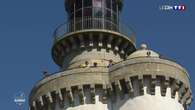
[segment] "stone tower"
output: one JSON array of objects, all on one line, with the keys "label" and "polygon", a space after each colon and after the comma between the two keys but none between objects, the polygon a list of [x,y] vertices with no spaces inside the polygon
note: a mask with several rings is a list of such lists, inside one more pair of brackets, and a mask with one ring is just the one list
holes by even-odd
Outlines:
[{"label": "stone tower", "polygon": [[47,75],[34,86],[29,97],[29,109],[32,110],[186,110],[190,104],[192,99],[192,95],[190,87],[188,74],[184,68],[172,61],[164,58],[157,53],[147,48],[146,44],[142,44],[140,48],[136,49],[135,44],[134,32],[127,26],[123,25],[120,21],[120,14],[123,4],[123,0],[65,0],[65,7],[68,17],[67,23],[60,25],[56,30],[54,34],[54,43],[52,49],[52,57],[54,61],[60,68],[60,72],[51,75]]}]

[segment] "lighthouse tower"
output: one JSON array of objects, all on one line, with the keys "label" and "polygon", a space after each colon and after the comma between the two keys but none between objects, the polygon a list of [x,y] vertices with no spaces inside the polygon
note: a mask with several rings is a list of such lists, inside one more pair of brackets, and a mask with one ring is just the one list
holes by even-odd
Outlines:
[{"label": "lighthouse tower", "polygon": [[189,81],[189,76],[185,69],[175,62],[164,58],[158,53],[148,49],[147,44],[142,44],[141,47],[136,49],[135,44],[135,33],[127,26],[120,22],[120,13],[122,10],[123,4],[123,0],[65,0],[65,9],[67,13],[67,22],[57,27],[54,33],[54,42],[52,48],[52,57],[54,61],[60,68],[59,72],[49,75],[47,75],[34,86],[29,97],[29,109],[32,110],[186,110],[190,104],[192,99],[192,94]]}]

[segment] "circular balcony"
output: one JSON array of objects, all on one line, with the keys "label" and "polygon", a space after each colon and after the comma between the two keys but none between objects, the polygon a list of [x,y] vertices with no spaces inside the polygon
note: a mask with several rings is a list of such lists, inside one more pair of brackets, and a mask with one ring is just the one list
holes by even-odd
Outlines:
[{"label": "circular balcony", "polygon": [[75,50],[79,48],[87,47],[91,48],[102,48],[111,49],[116,53],[122,58],[124,58],[134,51],[135,51],[135,34],[133,30],[129,27],[120,22],[119,21],[119,13],[112,9],[107,8],[103,7],[85,7],[76,9],[76,6],[74,10],[74,11],[70,13],[68,13],[68,22],[62,24],[58,27],[57,28],[54,33],[54,44],[52,48],[52,56],[54,60],[58,65],[63,66],[63,59],[69,54],[71,50]]},{"label": "circular balcony", "polygon": [[118,33],[123,35],[127,37],[133,42],[135,42],[135,33],[131,28],[126,25],[125,25],[122,23],[117,21],[115,22],[111,20],[105,18],[99,17],[84,17],[80,18],[77,18],[69,21],[69,22],[62,24],[59,26],[57,28],[54,33],[54,37],[55,41],[57,41],[62,38],[67,34],[76,33],[76,32],[91,31],[108,31]]}]

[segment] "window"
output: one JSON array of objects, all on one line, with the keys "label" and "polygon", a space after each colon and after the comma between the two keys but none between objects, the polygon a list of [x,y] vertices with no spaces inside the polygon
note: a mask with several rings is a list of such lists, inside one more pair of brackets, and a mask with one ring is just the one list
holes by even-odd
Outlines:
[{"label": "window", "polygon": [[83,0],[84,4],[84,7],[88,7],[92,6],[92,0]]},{"label": "window", "polygon": [[111,9],[111,0],[106,0],[106,8]]},{"label": "window", "polygon": [[104,0],[94,0],[93,2],[94,12],[94,16],[99,18],[102,17],[103,13],[102,15],[103,12],[102,11],[102,3],[103,5],[102,1]]},{"label": "window", "polygon": [[76,18],[82,17],[82,10],[78,10],[76,13]]},{"label": "window", "polygon": [[97,65],[97,62],[94,62],[93,66],[96,67],[97,67],[98,63]]},{"label": "window", "polygon": [[102,9],[103,8],[99,8],[97,7],[95,8],[94,9],[94,16],[98,18],[102,17],[103,14]]},{"label": "window", "polygon": [[116,0],[112,0],[112,9],[115,13],[117,9],[116,4],[117,4]]},{"label": "window", "polygon": [[101,8],[102,6],[102,0],[93,0],[93,7],[96,7]]},{"label": "window", "polygon": [[82,7],[82,0],[76,0],[76,10],[83,8]]},{"label": "window", "polygon": [[92,16],[92,8],[84,8],[84,16]]},{"label": "window", "polygon": [[83,0],[84,10],[84,16],[92,16],[92,7],[91,9],[92,5],[92,0]]},{"label": "window", "polygon": [[105,17],[107,20],[111,20],[111,11],[109,10],[105,10]]}]

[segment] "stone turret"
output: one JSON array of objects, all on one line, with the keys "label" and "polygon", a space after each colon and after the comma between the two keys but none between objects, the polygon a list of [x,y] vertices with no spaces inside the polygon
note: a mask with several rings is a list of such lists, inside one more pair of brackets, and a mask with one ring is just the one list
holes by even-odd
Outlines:
[{"label": "stone turret", "polygon": [[143,44],[140,49],[128,56],[127,60],[118,63],[114,65],[110,69],[110,76],[111,82],[110,82],[114,89],[113,91],[115,94],[115,101],[114,103],[116,110],[186,110],[190,104],[192,100],[192,92],[190,88],[189,76],[186,70],[181,66],[175,62],[167,59],[162,58],[158,53],[151,50],[147,49],[147,45]]}]

